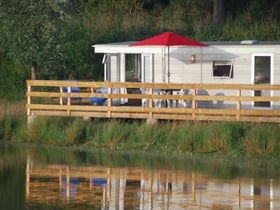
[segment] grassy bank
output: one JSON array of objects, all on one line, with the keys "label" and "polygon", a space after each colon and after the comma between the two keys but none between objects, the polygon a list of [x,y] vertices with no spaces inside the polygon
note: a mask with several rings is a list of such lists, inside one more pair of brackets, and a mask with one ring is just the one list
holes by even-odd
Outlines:
[{"label": "grassy bank", "polygon": [[156,124],[148,124],[144,121],[105,120],[97,119],[86,121],[80,118],[52,117],[36,117],[31,125],[28,128],[27,123],[24,101],[16,104],[4,103],[1,104],[0,126],[0,138],[2,141],[23,142],[57,146],[63,146],[78,147],[86,149],[94,148],[98,148],[122,151],[144,151],[171,154],[193,154],[197,153],[210,154],[227,155],[236,157],[240,156],[261,157],[280,157],[280,132],[278,124],[223,122],[160,122]]}]

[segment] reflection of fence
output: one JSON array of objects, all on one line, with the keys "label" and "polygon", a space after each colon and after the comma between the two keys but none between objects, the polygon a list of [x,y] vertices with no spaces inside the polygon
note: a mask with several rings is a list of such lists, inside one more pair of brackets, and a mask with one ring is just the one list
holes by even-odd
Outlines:
[{"label": "reflection of fence", "polygon": [[[27,116],[45,115],[62,116],[97,117],[106,118],[124,118],[147,119],[195,120],[218,121],[245,121],[268,122],[280,122],[280,85],[235,85],[231,84],[227,85],[221,84],[189,84],[137,83],[91,82],[67,81],[28,80],[27,83]],[[94,105],[90,104],[89,98],[107,98],[106,105]],[[93,90],[104,87],[108,88],[108,93],[99,93]],[[147,89],[146,93],[142,95],[140,89]],[[257,95],[256,92],[260,90],[266,94]],[[72,91],[73,87],[78,88],[79,91]],[[145,101],[145,106],[141,106],[141,101]],[[117,90],[112,94],[112,88]],[[122,101],[129,101],[123,105]]]},{"label": "reflection of fence", "polygon": [[81,209],[85,205],[95,207],[99,205],[104,209],[118,209],[122,210],[127,209],[185,209],[191,207],[196,210],[202,208],[209,209],[253,209],[261,207],[261,209],[276,209],[280,208],[280,195],[279,180],[268,180],[254,182],[254,179],[247,179],[221,180],[207,177],[207,175],[190,172],[171,170],[147,170],[136,168],[110,168],[103,166],[95,166],[77,167],[66,165],[38,165],[28,158],[26,168],[26,201],[27,205],[35,203],[43,205],[48,204],[58,207],[70,202],[79,205]]}]

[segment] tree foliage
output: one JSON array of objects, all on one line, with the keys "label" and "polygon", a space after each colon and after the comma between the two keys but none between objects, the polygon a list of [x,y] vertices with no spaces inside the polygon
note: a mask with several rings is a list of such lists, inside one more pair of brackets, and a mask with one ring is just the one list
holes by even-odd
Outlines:
[{"label": "tree foliage", "polygon": [[6,44],[5,48],[9,50],[5,54],[16,63],[25,64],[30,63],[33,59],[45,66],[46,70],[50,66],[54,65],[54,62],[61,59],[61,48],[58,40],[62,39],[64,35],[59,31],[62,21],[63,21],[59,10],[58,5],[44,4],[46,2],[33,0],[21,1],[10,0],[12,1],[5,1],[1,2],[1,10],[2,18],[1,25],[3,25],[2,32],[6,36],[0,40]]},{"label": "tree foliage", "polygon": [[[278,0],[250,0],[246,1],[240,0],[233,0],[223,1],[224,5],[225,22],[221,25],[215,25],[213,21],[213,5],[216,0],[171,0],[55,0],[0,0],[0,54],[0,98],[9,98],[13,95],[19,94],[24,98],[25,80],[30,78],[31,62],[36,61],[38,65],[38,79],[102,79],[102,55],[94,54],[94,50],[91,46],[95,43],[100,43],[135,40],[139,40],[168,30],[200,40],[218,40],[263,39],[276,40],[279,36],[280,4]],[[7,88],[12,91],[1,91]]]},{"label": "tree foliage", "polygon": [[[32,61],[36,61],[40,70],[39,78],[50,79],[61,78],[67,70],[66,66],[68,55],[65,53],[69,51],[68,47],[73,47],[64,41],[69,40],[71,44],[71,40],[68,39],[68,33],[73,30],[68,27],[74,24],[71,23],[77,19],[78,19],[83,7],[77,8],[78,5],[84,1],[72,1],[32,0],[28,0],[24,1],[16,0],[0,0],[0,11],[1,17],[0,22],[2,26],[0,39],[2,48],[3,49],[2,54],[7,58],[13,61],[16,66],[21,66],[27,70],[31,64]],[[76,30],[75,33],[84,33],[84,30]],[[74,5],[77,10],[74,10]]]}]

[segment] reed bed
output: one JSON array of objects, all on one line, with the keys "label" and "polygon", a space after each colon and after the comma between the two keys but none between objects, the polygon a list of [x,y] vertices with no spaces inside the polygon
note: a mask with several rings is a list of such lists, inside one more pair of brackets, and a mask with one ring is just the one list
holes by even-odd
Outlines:
[{"label": "reed bed", "polygon": [[15,103],[5,103],[0,104],[1,111],[0,118],[0,140],[14,142],[26,142],[45,145],[77,147],[85,149],[108,149],[116,151],[141,151],[164,154],[194,154],[196,153],[235,156],[266,157],[279,157],[280,153],[280,130],[278,124],[262,123],[219,122],[192,122],[164,121],[153,124],[140,120],[117,120],[99,119],[85,120],[81,118],[59,117],[36,117],[31,124],[27,125],[27,120],[25,112],[25,106],[23,102]]},{"label": "reed bed", "polygon": [[[11,138],[19,132],[19,130],[21,131],[25,129],[26,131],[26,114],[25,103],[22,101],[14,103],[4,101],[0,103],[0,140],[11,140]],[[20,129],[18,128],[24,127],[24,129]]]},{"label": "reed bed", "polygon": [[5,101],[3,102],[4,101],[0,102],[0,119],[2,119],[8,117],[21,117],[25,116],[26,110],[25,105],[26,105],[25,101],[13,102],[13,103]]}]

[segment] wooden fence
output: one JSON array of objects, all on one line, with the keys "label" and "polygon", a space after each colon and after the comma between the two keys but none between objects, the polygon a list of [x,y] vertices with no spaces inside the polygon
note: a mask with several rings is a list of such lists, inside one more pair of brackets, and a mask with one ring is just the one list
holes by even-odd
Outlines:
[{"label": "wooden fence", "polygon": [[[29,117],[34,116],[67,116],[93,118],[125,118],[155,120],[168,120],[231,121],[280,122],[280,85],[276,85],[214,84],[177,84],[155,83],[128,83],[77,81],[32,80],[27,80],[27,114]],[[107,103],[101,104],[92,104],[89,99],[94,98],[105,98]],[[101,88],[106,88],[109,92],[97,92]]]}]

